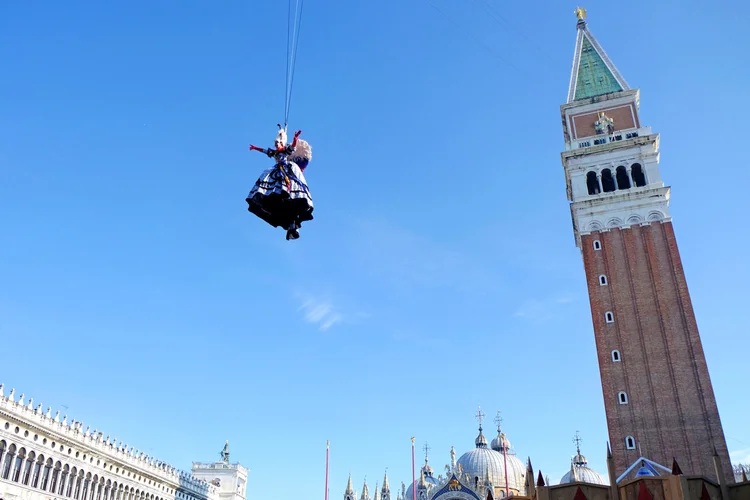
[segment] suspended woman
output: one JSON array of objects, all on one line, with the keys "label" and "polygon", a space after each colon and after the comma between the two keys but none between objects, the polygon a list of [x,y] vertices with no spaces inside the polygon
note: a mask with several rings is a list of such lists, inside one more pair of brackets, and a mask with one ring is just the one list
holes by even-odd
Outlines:
[{"label": "suspended woman", "polygon": [[297,131],[291,144],[287,144],[287,135],[286,128],[279,125],[279,129],[273,148],[264,149],[250,144],[250,150],[260,151],[275,161],[274,165],[263,172],[247,196],[248,210],[274,227],[281,227],[286,230],[286,240],[299,239],[299,229],[302,223],[313,219],[313,201],[304,175],[304,171],[312,157],[311,146],[304,140],[298,138],[302,131]]}]

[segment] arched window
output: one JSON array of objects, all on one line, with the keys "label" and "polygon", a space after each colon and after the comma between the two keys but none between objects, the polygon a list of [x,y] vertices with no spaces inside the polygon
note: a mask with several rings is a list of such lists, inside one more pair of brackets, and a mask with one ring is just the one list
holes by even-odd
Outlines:
[{"label": "arched window", "polygon": [[78,471],[76,467],[72,467],[70,474],[70,479],[69,479],[65,496],[70,497],[72,496],[75,488],[75,484],[78,479]]},{"label": "arched window", "polygon": [[617,350],[613,350],[611,353],[613,363],[614,362],[620,362],[621,360],[621,355],[619,351]]},{"label": "arched window", "polygon": [[29,452],[22,478],[22,484],[27,485],[28,487],[31,477],[31,472],[33,468],[36,457],[35,451]]},{"label": "arched window", "polygon": [[601,247],[601,242],[598,240],[594,240],[593,242],[593,246],[594,250],[601,250],[602,246]]},{"label": "arched window", "polygon": [[69,466],[67,464],[63,467],[57,494],[60,496],[65,496],[65,490],[66,482],[68,478],[69,474]]},{"label": "arched window", "polygon": [[606,323],[612,323],[614,322],[614,318],[613,313],[608,311],[608,312],[605,313],[605,319]]},{"label": "arched window", "polygon": [[601,180],[602,188],[603,192],[611,192],[615,191],[615,182],[612,173],[610,169],[604,169],[601,173]]},{"label": "arched window", "polygon": [[599,180],[598,180],[596,172],[591,171],[587,173],[586,178],[587,186],[588,190],[588,194],[591,195],[599,194],[601,191],[599,184]]},{"label": "arched window", "polygon": [[[97,492],[99,489],[99,476],[95,474],[91,483],[90,500],[94,500],[96,497]],[[93,462],[93,458],[92,456],[92,460]]]},{"label": "arched window", "polygon": [[618,189],[628,189],[631,187],[630,182],[626,168],[623,166],[618,166],[616,170],[616,175],[617,185]]},{"label": "arched window", "polygon": [[21,477],[21,473],[23,468],[26,457],[26,448],[21,448],[18,452],[14,465],[11,477],[12,481],[19,482]]},{"label": "arched window", "polygon": [[73,486],[72,497],[76,500],[78,500],[80,495],[83,484],[84,470],[78,470]]},{"label": "arched window", "polygon": [[632,450],[636,449],[634,437],[630,436],[627,436],[625,440],[626,448],[630,450]]},{"label": "arched window", "polygon": [[628,404],[628,399],[627,394],[623,391],[622,391],[618,393],[618,401],[620,405]]},{"label": "arched window", "polygon": [[607,277],[604,275],[600,275],[599,278],[599,283],[602,287],[603,286],[608,284]]},{"label": "arched window", "polygon": [[2,467],[2,479],[9,479],[12,466],[15,459],[16,452],[16,448],[15,444],[11,444],[8,449],[8,452],[6,453],[5,460]]},{"label": "arched window", "polygon": [[54,494],[57,490],[58,485],[58,481],[62,467],[61,462],[57,461],[52,472],[51,483],[49,491]]},{"label": "arched window", "polygon": [[39,455],[34,466],[34,470],[32,475],[31,484],[32,488],[38,488],[39,481],[41,474],[41,470],[44,463],[45,459],[43,455]]},{"label": "arched window", "polygon": [[87,500],[88,498],[89,489],[91,481],[91,473],[87,473],[83,482],[83,487],[81,493],[81,500]]},{"label": "arched window", "polygon": [[631,166],[631,174],[633,182],[636,187],[646,186],[646,181],[645,174],[641,165],[636,163]]},{"label": "arched window", "polygon": [[53,462],[50,457],[45,463],[40,488],[45,491],[47,491],[51,472],[53,466]]}]

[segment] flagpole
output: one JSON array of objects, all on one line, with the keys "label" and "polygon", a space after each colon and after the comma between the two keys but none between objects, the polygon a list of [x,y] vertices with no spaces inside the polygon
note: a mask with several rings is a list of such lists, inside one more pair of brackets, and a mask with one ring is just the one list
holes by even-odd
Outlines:
[{"label": "flagpole", "polygon": [[413,496],[413,500],[416,500],[416,495],[415,472],[415,437],[411,437],[412,447],[412,484]]},{"label": "flagpole", "polygon": [[507,447],[505,437],[503,433],[501,437],[502,441],[503,451],[504,465],[505,487],[506,498],[509,496],[509,490],[507,470]]},{"label": "flagpole", "polygon": [[325,488],[325,500],[328,500],[329,488],[328,489],[329,469],[329,447],[330,443],[331,442],[327,441],[326,448],[326,467]]}]

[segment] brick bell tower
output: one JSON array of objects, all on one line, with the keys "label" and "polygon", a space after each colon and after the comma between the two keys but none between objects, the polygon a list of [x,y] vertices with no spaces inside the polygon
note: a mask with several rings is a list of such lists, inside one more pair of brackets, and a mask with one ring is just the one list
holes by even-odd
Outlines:
[{"label": "brick bell tower", "polygon": [[560,106],[566,146],[562,156],[576,244],[582,251],[590,301],[609,435],[617,477],[641,456],[670,467],[674,456],[686,475],[700,475],[715,479],[714,449],[718,455],[725,479],[734,483],[727,447],[669,212],[670,187],[663,184],[659,167],[659,135],[641,124],[639,113],[640,89],[631,89],[588,29],[584,9],[577,9],[577,36],[567,103]]}]

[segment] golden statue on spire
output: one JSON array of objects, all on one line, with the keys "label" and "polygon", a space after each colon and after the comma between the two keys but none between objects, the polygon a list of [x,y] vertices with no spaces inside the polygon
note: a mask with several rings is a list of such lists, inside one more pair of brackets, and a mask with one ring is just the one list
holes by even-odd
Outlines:
[{"label": "golden statue on spire", "polygon": [[586,16],[586,10],[585,8],[577,7],[575,11],[574,11],[579,21],[585,20]]}]

